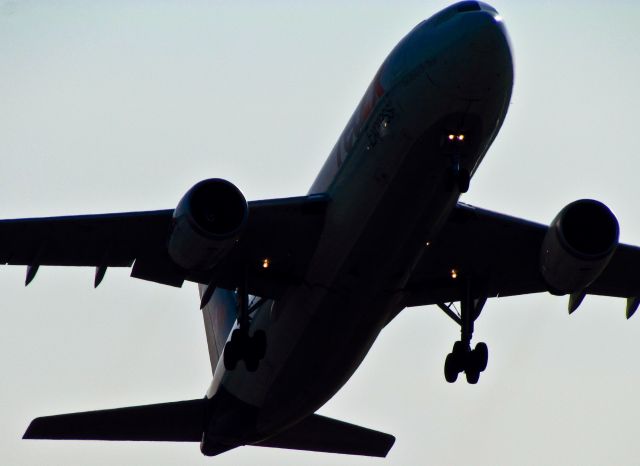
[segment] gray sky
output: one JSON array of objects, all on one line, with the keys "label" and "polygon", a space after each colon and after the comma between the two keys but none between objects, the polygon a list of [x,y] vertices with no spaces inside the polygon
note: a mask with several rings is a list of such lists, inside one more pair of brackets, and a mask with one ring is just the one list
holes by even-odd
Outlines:
[{"label": "gray sky", "polygon": [[[624,320],[624,300],[589,297],[575,315],[566,316],[567,299],[543,295],[489,301],[476,327],[476,338],[489,344],[490,364],[477,386],[443,381],[443,360],[458,336],[458,328],[434,307],[405,310],[382,334],[359,371],[321,413],[388,432],[398,437],[386,461],[244,447],[211,460],[201,456],[197,445],[28,442],[18,439],[35,416],[202,397],[211,377],[195,285],[179,290],[128,278],[129,271],[111,269],[99,290],[92,290],[93,270],[45,268],[25,290],[23,268],[1,268],[0,385],[0,447],[3,465],[211,464],[402,465],[415,464],[637,464],[640,373],[640,319]],[[325,3],[287,2],[89,2],[0,0],[0,218],[172,208],[191,184],[208,177],[224,177],[238,185],[249,199],[305,194],[384,56],[416,23],[447,5],[437,1]],[[637,110],[640,104],[640,3],[593,1],[570,2],[494,1],[510,32],[516,63],[516,84],[507,120],[463,201],[546,223],[568,202],[585,196],[605,201],[619,217],[623,241],[640,244]]]}]

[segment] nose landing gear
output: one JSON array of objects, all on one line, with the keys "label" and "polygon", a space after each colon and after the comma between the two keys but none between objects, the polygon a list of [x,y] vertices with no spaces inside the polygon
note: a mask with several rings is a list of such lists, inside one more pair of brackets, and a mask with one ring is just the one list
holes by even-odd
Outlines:
[{"label": "nose landing gear", "polygon": [[474,327],[474,323],[480,314],[487,298],[472,298],[470,281],[467,281],[465,296],[461,301],[461,312],[459,316],[451,310],[451,305],[439,304],[437,305],[461,327],[461,340],[455,342],[452,352],[448,354],[445,360],[444,371],[445,379],[450,383],[454,383],[460,373],[464,372],[468,383],[473,384],[477,383],[482,372],[486,369],[488,361],[488,346],[482,342],[476,344],[475,348],[471,350],[471,343]]},{"label": "nose landing gear", "polygon": [[442,145],[446,154],[451,158],[451,167],[449,171],[449,190],[457,188],[460,193],[465,193],[469,190],[470,182],[470,172],[466,168],[462,167],[461,162],[463,152],[466,140],[465,134],[458,132],[448,132],[443,138]]},{"label": "nose landing gear", "polygon": [[451,157],[452,159],[452,167],[450,170],[450,189],[456,187],[460,193],[464,193],[468,192],[470,185],[470,175],[469,171],[461,166],[460,161],[460,156],[455,156],[455,155]]}]

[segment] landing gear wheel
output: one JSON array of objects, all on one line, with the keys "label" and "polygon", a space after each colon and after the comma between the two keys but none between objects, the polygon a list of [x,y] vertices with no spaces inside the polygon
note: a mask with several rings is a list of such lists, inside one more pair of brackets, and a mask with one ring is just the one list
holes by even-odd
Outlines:
[{"label": "landing gear wheel", "polygon": [[244,334],[239,328],[232,331],[231,337],[224,347],[224,355],[223,353],[225,369],[232,371],[236,368],[238,362],[245,357],[247,339]]},{"label": "landing gear wheel", "polygon": [[466,378],[468,383],[471,384],[477,384],[480,375],[480,371],[477,370],[477,368],[468,368],[465,372]]},{"label": "landing gear wheel", "polygon": [[[459,361],[464,360],[464,356],[466,352],[465,346],[462,341],[456,341],[454,344],[452,352],[458,359]],[[463,365],[458,365],[461,366]]]},{"label": "landing gear wheel", "polygon": [[246,367],[249,372],[255,372],[257,369],[260,361],[264,358],[266,351],[266,333],[262,330],[257,330],[252,337],[247,339],[246,353],[244,358]]},{"label": "landing gear wheel", "polygon": [[260,360],[264,358],[266,351],[266,333],[262,330],[258,330],[250,338],[244,330],[238,328],[233,331],[230,339],[225,346],[224,355],[224,364],[226,369],[230,371],[234,370],[239,360],[244,360],[247,371],[254,372],[257,370]]},{"label": "landing gear wheel", "polygon": [[246,368],[248,372],[255,372],[257,369],[259,364],[259,360],[257,358],[253,357],[247,357],[244,359]]},{"label": "landing gear wheel", "polygon": [[476,361],[476,367],[478,368],[479,372],[483,372],[486,368],[488,363],[488,349],[487,345],[483,342],[479,342],[473,351],[474,357]]},{"label": "landing gear wheel", "polygon": [[452,383],[456,381],[459,374],[465,370],[467,363],[469,352],[462,341],[455,341],[452,352],[448,354],[445,360],[445,365],[444,369],[446,382]]},{"label": "landing gear wheel", "polygon": [[245,351],[247,336],[241,329],[237,328],[232,332],[230,341],[235,346],[236,352],[241,360],[241,358]]},{"label": "landing gear wheel", "polygon": [[232,339],[226,343],[224,350],[224,363],[225,369],[229,371],[233,371],[237,364],[238,360],[236,348]]},{"label": "landing gear wheel", "polygon": [[457,380],[459,372],[456,357],[453,353],[449,353],[445,360],[444,370],[445,378],[448,383],[453,383]]},{"label": "landing gear wheel", "polygon": [[262,330],[256,330],[252,338],[252,344],[254,355],[258,361],[264,358],[266,351],[266,343],[267,345],[266,337],[266,333]]},{"label": "landing gear wheel", "polygon": [[[466,287],[462,289],[463,293],[460,300],[461,308],[459,315],[452,311],[452,304],[438,303],[439,308],[460,326],[461,339],[455,342],[451,353],[447,355],[444,368],[445,378],[449,383],[455,382],[460,373],[464,372],[468,383],[473,384],[477,383],[482,372],[486,369],[488,360],[488,346],[482,342],[478,343],[472,351],[471,346],[475,320],[478,318],[488,298],[472,287],[471,278],[464,278],[463,284]],[[462,176],[468,176],[468,171],[459,170],[458,174]]]}]

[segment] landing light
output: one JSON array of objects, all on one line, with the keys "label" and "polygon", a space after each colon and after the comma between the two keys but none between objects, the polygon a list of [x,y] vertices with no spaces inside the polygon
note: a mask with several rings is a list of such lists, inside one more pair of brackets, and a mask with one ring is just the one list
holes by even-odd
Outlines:
[{"label": "landing light", "polygon": [[262,267],[265,269],[269,268],[270,264],[270,262],[269,258],[264,258],[262,262]]},{"label": "landing light", "polygon": [[450,274],[452,279],[456,279],[458,276],[458,270],[456,269],[451,269],[451,270]]},{"label": "landing light", "polygon": [[452,141],[453,140],[455,139],[455,135],[451,134],[449,134],[448,137],[448,139]]},{"label": "landing light", "polygon": [[459,141],[463,141],[465,137],[463,134],[459,134],[457,137],[457,138]]}]

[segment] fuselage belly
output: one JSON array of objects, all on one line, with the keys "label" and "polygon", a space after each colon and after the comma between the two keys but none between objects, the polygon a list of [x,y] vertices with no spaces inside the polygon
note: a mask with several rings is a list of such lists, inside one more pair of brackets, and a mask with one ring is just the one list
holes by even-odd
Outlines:
[{"label": "fuselage belly", "polygon": [[[453,12],[446,10],[417,26],[395,48],[380,69],[309,192],[327,192],[331,197],[321,238],[303,284],[289,289],[282,299],[261,307],[253,317],[250,330],[263,329],[267,332],[268,350],[257,371],[249,373],[241,363],[234,371],[227,371],[219,360],[208,397],[222,390],[254,410],[245,419],[253,425],[241,427],[249,444],[276,433],[316,411],[342,387],[358,367],[383,327],[402,309],[403,288],[428,241],[434,241],[461,193],[450,182],[452,155],[459,156],[460,165],[473,174],[499,130],[507,111],[513,82],[513,67],[508,39],[500,18],[491,10]],[[448,133],[465,135],[465,145],[459,154],[450,154],[445,147]],[[212,436],[229,430],[217,408],[216,421],[209,429]]]}]

